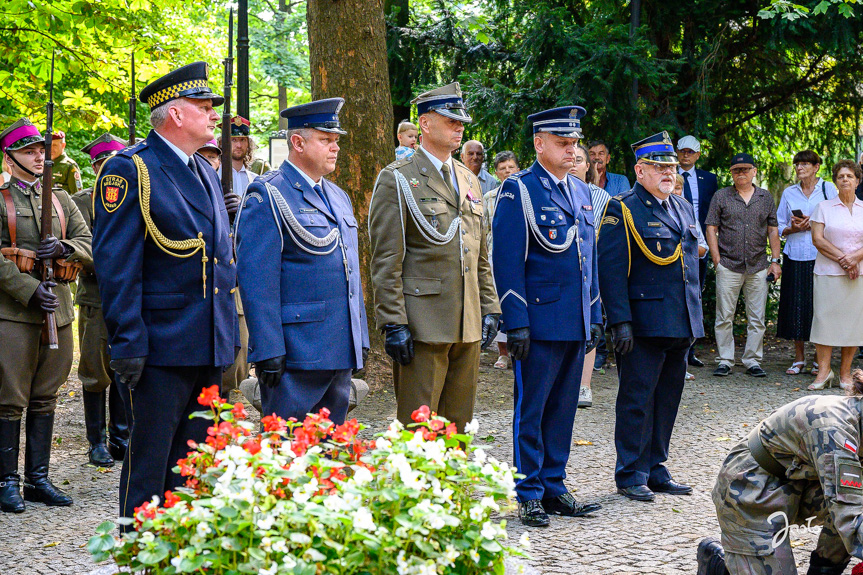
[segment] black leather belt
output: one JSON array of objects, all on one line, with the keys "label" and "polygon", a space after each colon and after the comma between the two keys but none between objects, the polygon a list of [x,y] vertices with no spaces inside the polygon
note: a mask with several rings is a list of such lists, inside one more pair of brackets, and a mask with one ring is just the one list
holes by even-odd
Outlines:
[{"label": "black leather belt", "polygon": [[764,470],[778,478],[782,479],[786,479],[786,468],[774,458],[772,454],[765,448],[760,434],[761,426],[760,424],[749,433],[747,440],[747,445],[754,459]]}]

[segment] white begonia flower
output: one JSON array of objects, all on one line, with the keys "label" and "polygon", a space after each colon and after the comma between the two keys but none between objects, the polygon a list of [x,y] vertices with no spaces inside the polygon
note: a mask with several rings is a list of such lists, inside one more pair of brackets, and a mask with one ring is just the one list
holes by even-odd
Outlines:
[{"label": "white begonia flower", "polygon": [[291,533],[289,537],[291,541],[299,545],[306,545],[310,544],[312,540],[310,536],[304,533]]},{"label": "white begonia flower", "polygon": [[170,562],[172,566],[179,570],[181,564],[184,558],[180,555],[177,556],[172,558]]},{"label": "white begonia flower", "polygon": [[197,525],[196,530],[197,534],[203,537],[213,532],[207,523],[202,522]]},{"label": "white begonia flower", "polygon": [[278,571],[278,564],[274,562],[273,562],[269,569],[263,569],[263,568],[259,570],[258,575],[275,575]]},{"label": "white begonia flower", "polygon": [[323,503],[325,508],[331,511],[336,512],[344,510],[347,506],[343,498],[340,495],[336,494],[334,495],[330,495],[325,498]]},{"label": "white begonia flower", "polygon": [[382,437],[380,437],[375,440],[375,451],[387,451],[391,449],[392,443],[388,440]]},{"label": "white begonia flower", "polygon": [[469,516],[472,521],[478,521],[482,520],[485,516],[485,508],[480,505],[475,505],[470,508],[469,512]]},{"label": "white begonia flower", "polygon": [[288,553],[288,548],[284,539],[278,539],[272,546],[272,550],[277,553]]},{"label": "white begonia flower", "polygon": [[480,504],[483,507],[497,511],[499,511],[500,507],[495,501],[492,497],[486,496],[481,499]]},{"label": "white begonia flower", "polygon": [[155,540],[155,536],[152,532],[148,531],[146,531],[139,537],[138,541],[141,543],[147,544],[152,542]]},{"label": "white begonia flower", "polygon": [[297,563],[296,559],[291,555],[286,555],[283,559],[283,566],[287,571],[293,570]]},{"label": "white begonia flower", "polygon": [[521,546],[526,549],[530,549],[530,538],[527,532],[526,532],[521,535],[519,542],[520,546]]},{"label": "white begonia flower", "polygon": [[376,527],[371,512],[365,507],[361,507],[353,513],[353,527],[356,529],[375,532]]},{"label": "white begonia flower", "polygon": [[266,515],[256,521],[256,526],[260,529],[265,531],[271,529],[275,521],[275,517],[271,515]]},{"label": "white begonia flower", "polygon": [[482,467],[481,472],[482,474],[488,476],[494,475],[496,473],[495,469],[491,463],[487,463]]},{"label": "white begonia flower", "polygon": [[474,452],[474,458],[477,463],[482,465],[486,462],[487,456],[485,452],[482,448],[477,448]]},{"label": "white begonia flower", "polygon": [[444,439],[439,439],[431,442],[426,442],[423,447],[424,454],[426,458],[433,461],[439,465],[443,465],[446,450]]},{"label": "white begonia flower", "polygon": [[261,546],[267,548],[269,548],[272,544],[272,539],[267,536],[263,536],[261,542]]},{"label": "white begonia flower", "polygon": [[441,516],[437,515],[431,515],[425,520],[430,529],[437,530],[442,529],[446,524],[445,520]]},{"label": "white begonia flower", "polygon": [[354,474],[351,480],[358,485],[364,485],[371,482],[374,478],[370,471],[366,468],[361,466],[353,466]]},{"label": "white begonia flower", "polygon": [[475,435],[479,430],[479,424],[477,420],[473,419],[465,425],[465,433],[469,435]]},{"label": "white begonia flower", "polygon": [[469,553],[469,557],[477,564],[479,564],[480,558],[480,556],[477,550],[473,549],[471,549]]},{"label": "white begonia flower", "polygon": [[416,571],[417,575],[437,575],[437,567],[433,561],[430,560],[425,563],[419,565]]},{"label": "white begonia flower", "polygon": [[497,532],[494,525],[490,521],[486,521],[483,525],[480,535],[485,539],[489,540],[493,540],[496,538]]}]

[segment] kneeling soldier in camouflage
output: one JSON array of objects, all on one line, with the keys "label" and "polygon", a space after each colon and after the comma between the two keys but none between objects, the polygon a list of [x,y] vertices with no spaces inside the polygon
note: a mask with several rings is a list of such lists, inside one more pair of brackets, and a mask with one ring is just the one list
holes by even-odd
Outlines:
[{"label": "kneeling soldier in camouflage", "polygon": [[863,529],[860,524],[863,511],[863,469],[858,451],[861,440],[861,418],[863,410],[863,371],[853,373],[854,385],[848,396],[807,396],[781,407],[753,429],[750,435],[733,448],[723,464],[713,491],[713,499],[722,533],[721,544],[714,538],[703,539],[698,548],[698,575],[782,574],[795,575],[797,571],[791,544],[791,525],[823,526],[807,572],[811,575],[841,575],[853,556],[863,559]]}]

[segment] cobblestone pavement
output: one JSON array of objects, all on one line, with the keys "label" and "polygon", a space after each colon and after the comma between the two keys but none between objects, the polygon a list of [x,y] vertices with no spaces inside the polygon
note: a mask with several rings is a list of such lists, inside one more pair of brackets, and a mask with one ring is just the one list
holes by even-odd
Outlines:
[{"label": "cobblestone pavement", "polygon": [[[692,370],[698,378],[687,384],[672,442],[669,466],[675,478],[696,487],[693,496],[658,496],[655,503],[635,503],[616,495],[613,481],[614,451],[613,439],[614,403],[617,389],[615,368],[594,378],[594,406],[577,412],[567,483],[578,499],[599,502],[604,506],[594,517],[574,519],[553,517],[550,529],[529,531],[532,544],[530,564],[545,574],[645,574],[678,575],[695,573],[695,551],[698,540],[707,535],[719,535],[710,493],[719,466],[729,448],[763,417],[777,407],[803,395],[812,376],[785,376],[788,351],[781,351],[782,361],[768,361],[763,365],[770,375],[765,380],[746,377],[738,367],[733,375],[723,379],[710,377],[711,367]],[[79,382],[72,378],[61,391],[51,477],[76,500],[74,507],[54,509],[31,503],[23,515],[0,514],[0,573],[5,575],[86,573],[96,568],[84,548],[98,523],[116,517],[119,465],[108,471],[86,465],[86,450]],[[476,414],[481,425],[478,443],[499,459],[511,459],[511,373],[491,369],[495,356],[484,354]],[[396,413],[392,393],[379,388],[353,414],[376,430]],[[792,539],[801,572],[805,572],[818,530],[811,534],[793,534]],[[524,530],[514,513],[507,515],[509,535],[515,542]]]}]

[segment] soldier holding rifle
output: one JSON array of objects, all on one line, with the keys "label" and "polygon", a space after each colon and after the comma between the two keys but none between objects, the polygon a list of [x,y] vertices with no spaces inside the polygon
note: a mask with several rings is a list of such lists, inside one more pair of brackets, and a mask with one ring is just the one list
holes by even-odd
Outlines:
[{"label": "soldier holding rifle", "polygon": [[[25,510],[24,500],[55,506],[70,506],[73,500],[54,486],[48,478],[57,390],[66,380],[71,370],[73,351],[72,324],[74,313],[68,282],[74,280],[80,265],[92,263],[91,234],[80,212],[65,191],[45,189],[40,179],[46,171],[45,139],[28,119],[22,118],[0,133],[0,146],[11,174],[11,180],[0,188],[0,331],[3,341],[0,351],[0,511],[21,513]],[[21,496],[18,468],[21,419],[27,409],[23,500]],[[47,317],[54,321],[55,350],[42,339],[43,327]],[[46,230],[40,221],[45,200],[52,206],[50,230]],[[52,267],[55,278],[42,279],[42,267]]]}]

